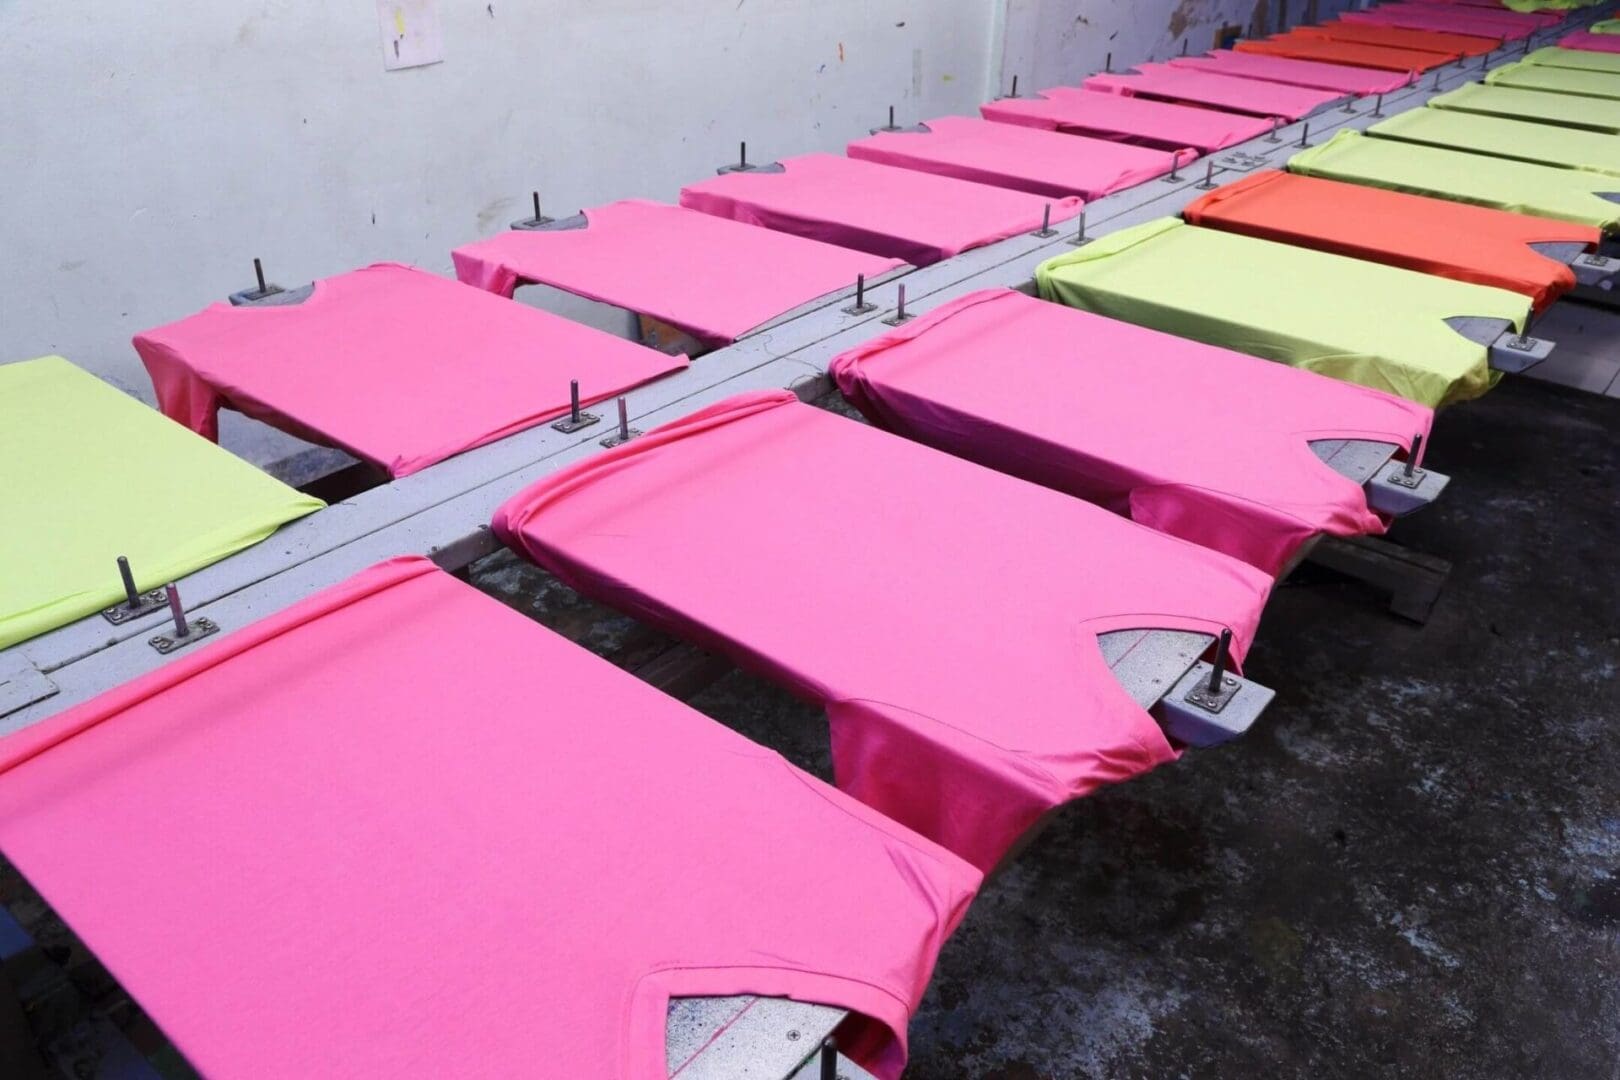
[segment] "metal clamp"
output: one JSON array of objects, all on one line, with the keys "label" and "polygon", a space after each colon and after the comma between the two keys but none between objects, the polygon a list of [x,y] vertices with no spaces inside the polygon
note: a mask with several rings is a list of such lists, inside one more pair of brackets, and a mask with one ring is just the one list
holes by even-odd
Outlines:
[{"label": "metal clamp", "polygon": [[1373,510],[1394,517],[1404,516],[1426,507],[1435,501],[1449,485],[1450,478],[1444,474],[1417,467],[1415,463],[1421,455],[1424,439],[1422,433],[1415,435],[1404,462],[1390,461],[1385,463],[1366,485],[1368,506]]},{"label": "metal clamp", "polygon": [[219,632],[220,627],[210,619],[203,618],[187,621],[176,583],[169,583],[166,587],[170,612],[174,623],[174,631],[169,634],[160,634],[149,639],[147,643],[160,654],[167,655]]},{"label": "metal clamp", "polygon": [[1039,238],[1049,238],[1058,235],[1056,230],[1051,228],[1051,204],[1049,203],[1043,205],[1043,214],[1041,228],[1030,235]]},{"label": "metal clamp", "polygon": [[716,170],[718,175],[745,172],[776,173],[785,172],[785,167],[778,163],[773,162],[762,166],[750,164],[747,159],[746,150],[746,142],[741,142],[740,147],[739,161],[734,164],[721,167]]},{"label": "metal clamp", "polygon": [[260,258],[253,258],[253,265],[257,288],[237,292],[230,295],[229,300],[234,307],[256,302],[283,291],[279,286],[267,283]]},{"label": "metal clamp", "polygon": [[617,399],[618,417],[618,429],[616,433],[600,440],[602,446],[610,449],[640,436],[642,432],[638,429],[630,427],[628,418],[627,401],[625,397],[621,396]]},{"label": "metal clamp", "polygon": [[1581,254],[1569,263],[1579,285],[1611,289],[1613,285],[1612,278],[1620,272],[1620,260],[1595,254]]},{"label": "metal clamp", "polygon": [[1188,746],[1207,747],[1230,741],[1248,730],[1274,698],[1273,691],[1228,673],[1227,668],[1233,634],[1225,628],[1219,638],[1213,663],[1200,662],[1194,665],[1158,703],[1155,713],[1170,737]]},{"label": "metal clamp", "polygon": [[1521,373],[1546,360],[1552,353],[1555,344],[1551,341],[1509,331],[1504,333],[1489,346],[1489,364],[1491,368],[1510,373]]},{"label": "metal clamp", "polygon": [[1200,661],[1159,701],[1154,713],[1168,735],[1177,742],[1196,748],[1208,748],[1233,740],[1249,730],[1275,698],[1275,691],[1243,678],[1219,672],[1219,686],[1211,691],[1211,679],[1218,673],[1214,665]]},{"label": "metal clamp", "polygon": [[569,416],[554,422],[551,428],[565,434],[571,434],[595,424],[599,422],[599,417],[593,414],[582,412],[580,399],[579,384],[577,380],[571,380],[570,389],[570,397],[571,403]]},{"label": "metal clamp", "polygon": [[898,326],[914,317],[906,312],[906,287],[903,283],[898,288],[898,302],[895,314],[880,321],[890,326]]},{"label": "metal clamp", "polygon": [[1083,246],[1091,242],[1092,238],[1087,236],[1086,227],[1086,212],[1082,210],[1077,219],[1077,228],[1076,235],[1065,243],[1074,246]]},{"label": "metal clamp", "polygon": [[117,563],[126,597],[125,601],[103,610],[101,614],[113,625],[119,625],[142,617],[166,606],[168,602],[167,592],[161,588],[144,593],[138,592],[128,559],[122,555],[117,557]]},{"label": "metal clamp", "polygon": [[869,313],[877,309],[877,305],[866,302],[866,286],[864,274],[858,274],[854,299],[852,305],[841,309],[844,314],[853,315],[860,315]]}]

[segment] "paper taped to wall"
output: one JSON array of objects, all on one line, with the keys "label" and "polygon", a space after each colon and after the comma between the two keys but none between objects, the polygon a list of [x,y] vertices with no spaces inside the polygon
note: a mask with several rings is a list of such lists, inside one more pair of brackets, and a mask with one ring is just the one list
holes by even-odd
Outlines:
[{"label": "paper taped to wall", "polygon": [[443,38],[436,0],[376,0],[386,71],[436,64],[443,61]]}]

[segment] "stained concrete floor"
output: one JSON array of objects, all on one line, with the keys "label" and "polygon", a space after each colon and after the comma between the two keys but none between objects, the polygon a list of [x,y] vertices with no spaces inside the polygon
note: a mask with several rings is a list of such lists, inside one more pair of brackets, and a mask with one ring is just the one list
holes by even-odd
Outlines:
[{"label": "stained concrete floor", "polygon": [[[1485,400],[1445,412],[1437,426],[1429,463],[1455,478],[1441,505],[1397,527],[1398,541],[1455,560],[1454,574],[1427,627],[1402,623],[1369,590],[1307,566],[1276,591],[1247,672],[1278,691],[1277,704],[1246,738],[1070,806],[1012,866],[989,884],[946,951],[911,1033],[913,1080],[1063,1080],[1094,1077],[1275,1077],[1620,1078],[1620,751],[1612,737],[1620,706],[1620,401],[1530,380],[1508,380]],[[474,584],[628,667],[640,667],[669,645],[504,554],[474,567]],[[831,777],[823,717],[770,685],[732,670],[691,698],[693,705],[824,777]],[[0,900],[30,918],[36,937],[77,953],[69,968],[103,1015],[129,1013],[116,988],[0,866]],[[157,1034],[122,1019],[144,1051]]]}]

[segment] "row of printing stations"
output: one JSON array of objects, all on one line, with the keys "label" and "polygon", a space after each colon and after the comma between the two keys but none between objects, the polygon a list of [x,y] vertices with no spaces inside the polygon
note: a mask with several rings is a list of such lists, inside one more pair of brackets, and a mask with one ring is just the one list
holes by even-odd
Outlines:
[{"label": "row of printing stations", "polygon": [[[57,356],[0,365],[0,471],[7,508],[0,604],[0,853],[28,881],[31,919],[0,911],[0,1074],[106,1076],[895,1077],[940,948],[996,871],[1066,802],[1241,735],[1281,699],[1240,675],[1272,588],[1306,558],[1362,580],[1418,623],[1441,596],[1446,560],[1382,539],[1393,520],[1443,502],[1448,478],[1422,464],[1435,410],[1464,404],[1547,358],[1533,320],[1569,296],[1607,303],[1620,263],[1603,253],[1620,211],[1620,25],[1593,7],[1532,0],[1400,0],[1273,36],[985,104],[981,116],[886,122],[835,154],[734,162],[681,190],[678,204],[625,200],[554,219],[540,212],[453,252],[457,281],[387,263],[284,289],[266,280],[134,339],[162,411],[154,411]],[[502,545],[587,595],[826,708],[836,789],[458,579]],[[346,455],[346,465],[299,491],[216,446],[221,408]],[[643,340],[623,340],[512,299],[540,284],[636,314]],[[120,1009],[91,1002],[38,934],[57,917],[123,990]],[[868,423],[807,404],[835,388]]]}]

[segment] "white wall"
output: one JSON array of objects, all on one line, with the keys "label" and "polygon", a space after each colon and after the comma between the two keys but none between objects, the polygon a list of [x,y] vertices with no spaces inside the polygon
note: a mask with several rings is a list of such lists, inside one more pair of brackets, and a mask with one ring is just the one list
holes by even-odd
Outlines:
[{"label": "white wall", "polygon": [[839,148],[898,106],[902,115],[972,111],[988,88],[992,7],[988,0],[591,0],[572,4],[523,0],[439,0],[447,59],[436,67],[384,72],[375,0],[159,0],[0,0],[0,362],[58,352],[150,400],[149,385],[128,340],[142,328],[178,318],[251,282],[251,257],[261,256],[274,279],[289,286],[381,259],[398,260],[449,273],[451,247],[496,232],[526,213],[530,188],[539,187],[553,214],[623,197],[674,199],[682,183],[710,175],[747,138],[752,159]]},{"label": "white wall", "polygon": [[993,73],[1005,93],[1013,75],[1018,75],[1020,94],[1053,85],[1077,85],[1085,76],[1103,70],[1109,53],[1113,54],[1113,70],[1120,71],[1149,58],[1162,61],[1186,50],[1194,54],[1211,49],[1221,27],[1241,26],[1247,34],[1274,32],[1286,17],[1286,26],[1328,17],[1355,4],[1350,0],[1157,0],[1148,4],[1124,0],[1006,0],[1007,14],[1000,73]]},{"label": "white wall", "polygon": [[[945,113],[970,113],[999,86],[1001,59],[1041,86],[1097,68],[1109,47],[1120,64],[1172,49],[1172,21],[1200,48],[1218,22],[1246,18],[1255,0],[588,0],[572,4],[531,0],[439,0],[447,57],[441,65],[389,73],[383,69],[375,0],[157,0],[0,0],[0,362],[58,352],[149,401],[151,389],[128,341],[138,330],[183,316],[251,282],[251,257],[262,256],[273,280],[289,287],[385,258],[450,273],[450,248],[499,231],[526,212],[530,188],[539,187],[553,214],[634,195],[673,200],[682,183],[708,175],[747,138],[752,160],[841,147],[897,106],[902,123]],[[227,418],[225,444],[260,463],[286,454],[291,443]],[[624,319],[553,297],[547,306],[622,331]]]}]

